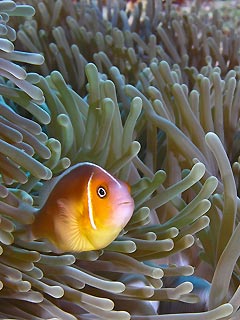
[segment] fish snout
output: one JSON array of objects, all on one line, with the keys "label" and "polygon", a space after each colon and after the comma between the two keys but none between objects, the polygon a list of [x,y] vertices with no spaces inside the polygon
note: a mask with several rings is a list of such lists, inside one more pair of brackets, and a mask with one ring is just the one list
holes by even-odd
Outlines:
[{"label": "fish snout", "polygon": [[125,226],[131,218],[133,214],[134,210],[134,202],[132,198],[125,200],[121,199],[121,201],[119,201],[114,214],[117,219],[116,218],[115,222],[118,221],[118,222],[121,226],[121,228],[124,228]]}]

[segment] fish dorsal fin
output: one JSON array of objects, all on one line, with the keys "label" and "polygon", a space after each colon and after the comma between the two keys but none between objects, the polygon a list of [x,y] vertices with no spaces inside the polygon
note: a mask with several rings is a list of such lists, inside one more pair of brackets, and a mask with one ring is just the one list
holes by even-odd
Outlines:
[{"label": "fish dorsal fin", "polygon": [[39,191],[39,206],[40,208],[44,205],[47,200],[49,196],[49,195],[57,183],[66,175],[76,168],[85,164],[86,163],[78,163],[66,169],[61,173],[57,176],[54,177],[49,180],[42,183],[43,184],[40,190]]},{"label": "fish dorsal fin", "polygon": [[51,193],[55,186],[61,178],[61,175],[60,175],[56,177],[55,177],[48,181],[43,182],[42,185],[41,189],[39,190],[38,199],[38,205],[41,209],[45,203],[46,202],[48,198],[50,193]]}]

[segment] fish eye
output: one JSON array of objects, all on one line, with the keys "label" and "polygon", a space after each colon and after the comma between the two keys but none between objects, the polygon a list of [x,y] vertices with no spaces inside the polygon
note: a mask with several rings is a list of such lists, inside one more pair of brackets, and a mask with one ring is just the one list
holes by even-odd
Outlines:
[{"label": "fish eye", "polygon": [[107,193],[106,189],[102,186],[99,186],[97,190],[97,193],[100,198],[102,198],[106,197]]}]

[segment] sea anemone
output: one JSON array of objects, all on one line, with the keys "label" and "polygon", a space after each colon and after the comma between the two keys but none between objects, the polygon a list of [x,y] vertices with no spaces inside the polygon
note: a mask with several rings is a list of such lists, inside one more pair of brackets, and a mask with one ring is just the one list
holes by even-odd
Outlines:
[{"label": "sea anemone", "polygon": [[[1,103],[0,170],[0,238],[1,244],[0,267],[0,317],[15,319],[187,319],[239,319],[239,313],[239,221],[238,174],[240,169],[238,160],[239,112],[239,54],[237,49],[238,30],[226,34],[219,10],[212,15],[207,11],[197,9],[198,3],[187,13],[176,11],[168,0],[166,6],[160,1],[139,2],[129,12],[125,1],[107,1],[106,7],[101,1],[81,1],[75,4],[71,1],[25,1],[25,5],[5,0],[0,2],[2,20],[0,46]],[[99,164],[113,174],[131,185],[135,208],[132,218],[116,240],[103,250],[77,253],[54,254],[46,241],[28,241],[20,236],[32,224],[35,210],[42,205],[41,195],[47,180],[63,171],[71,165],[82,161],[89,161]],[[20,51],[15,51],[12,43],[15,39],[15,29],[17,33],[16,46]]]}]

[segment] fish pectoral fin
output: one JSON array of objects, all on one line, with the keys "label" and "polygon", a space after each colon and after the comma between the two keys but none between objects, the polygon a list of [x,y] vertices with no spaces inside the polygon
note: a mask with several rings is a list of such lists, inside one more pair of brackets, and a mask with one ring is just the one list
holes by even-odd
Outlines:
[{"label": "fish pectoral fin", "polygon": [[95,250],[95,248],[94,246],[86,235],[81,234],[79,231],[70,230],[69,235],[69,246],[71,247],[71,251],[75,252],[79,252],[86,251]]},{"label": "fish pectoral fin", "polygon": [[57,200],[58,212],[58,217],[61,218],[61,217],[64,218],[68,218],[71,213],[71,207],[70,202],[66,199],[62,198]]},{"label": "fish pectoral fin", "polygon": [[75,219],[75,217],[78,217],[83,215],[83,207],[75,204],[67,199],[61,198],[57,200],[58,212],[58,217],[62,217]]}]

